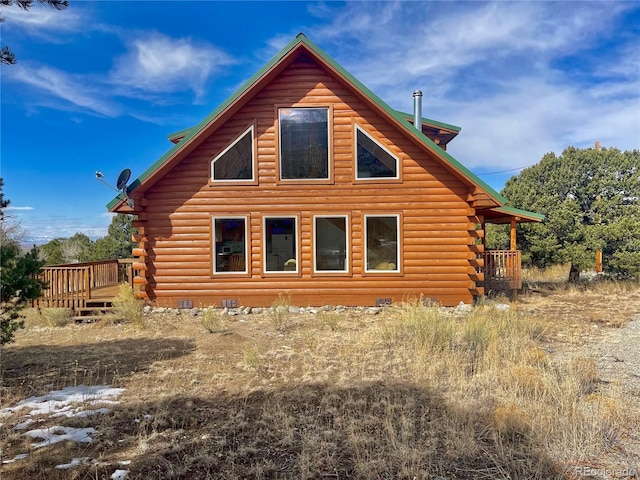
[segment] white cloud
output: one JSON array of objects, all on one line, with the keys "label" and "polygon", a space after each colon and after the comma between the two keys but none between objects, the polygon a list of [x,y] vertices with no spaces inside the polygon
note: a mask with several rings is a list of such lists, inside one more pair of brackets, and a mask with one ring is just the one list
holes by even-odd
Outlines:
[{"label": "white cloud", "polygon": [[53,39],[52,32],[66,32],[79,31],[86,22],[83,18],[83,11],[76,8],[70,8],[58,10],[35,3],[28,11],[16,6],[2,8],[2,14],[5,18],[6,24],[11,29],[16,28],[33,35]]},{"label": "white cloud", "polygon": [[[638,148],[640,143],[640,53],[633,33],[619,31],[616,24],[632,6],[623,2],[570,4],[538,2],[459,3],[439,2],[368,3],[365,10],[360,2],[350,4],[344,9],[324,9],[317,11],[329,21],[311,32],[310,36],[326,49],[333,45],[334,58],[394,108],[410,111],[412,107],[412,91],[418,87],[425,92],[423,112],[425,116],[461,126],[461,135],[450,144],[449,151],[467,167],[510,168],[537,162],[547,151],[561,151],[567,146],[587,147],[598,139],[602,144],[625,149]],[[601,50],[601,44],[617,44],[617,49]]]},{"label": "white cloud", "polygon": [[191,89],[198,96],[202,96],[206,81],[213,75],[218,73],[225,67],[236,63],[231,57],[222,51],[208,44],[198,44],[190,39],[183,38],[177,39],[156,33],[152,34],[145,33],[127,44],[128,52],[114,61],[114,67],[110,75],[109,82],[120,88],[119,93],[123,95],[173,92]]},{"label": "white cloud", "polygon": [[[100,88],[99,81],[89,75],[72,74],[47,66],[36,66],[25,62],[25,65],[19,64],[6,71],[13,80],[34,87],[37,95],[33,98],[43,102],[48,106],[66,110],[73,106],[92,113],[114,118],[120,114],[120,108],[105,96],[104,89]],[[65,104],[57,105],[51,103],[52,98],[64,100]],[[46,96],[49,100],[42,100]]]},{"label": "white cloud", "polygon": [[6,207],[5,210],[10,211],[29,211],[34,210],[34,207],[28,206],[16,206],[10,205]]}]

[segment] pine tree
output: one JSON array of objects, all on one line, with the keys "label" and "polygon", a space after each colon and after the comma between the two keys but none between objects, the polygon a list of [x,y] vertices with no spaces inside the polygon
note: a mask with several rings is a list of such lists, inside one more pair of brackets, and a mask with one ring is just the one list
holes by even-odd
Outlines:
[{"label": "pine tree", "polygon": [[[16,240],[4,236],[0,245],[0,345],[12,341],[14,332],[24,324],[20,319],[20,312],[25,306],[27,301],[39,298],[45,285],[38,275],[43,264],[38,258],[38,253],[35,246],[32,251],[23,255],[19,245]],[[4,198],[2,191],[3,182],[0,178],[0,220],[2,231],[6,231],[4,225],[6,220],[5,211],[10,202]]]},{"label": "pine tree", "polygon": [[[33,5],[33,0],[0,0],[0,7],[5,7],[15,5],[24,10],[28,11]],[[3,46],[0,50],[0,64],[13,64],[17,63],[15,55],[8,46]],[[47,5],[57,10],[61,10],[68,7],[68,0],[36,0],[42,4]],[[0,22],[4,22],[4,19],[0,14]]]},{"label": "pine tree", "polygon": [[546,154],[537,165],[524,170],[507,182],[502,192],[512,206],[543,214],[547,217],[544,223],[522,225],[518,230],[518,242],[528,263],[541,267],[562,263],[570,263],[574,274],[594,265],[596,250],[603,250],[605,271],[621,276],[640,276],[640,150],[622,152],[614,148],[603,149],[595,148],[580,149],[569,146],[559,157],[552,153]]}]

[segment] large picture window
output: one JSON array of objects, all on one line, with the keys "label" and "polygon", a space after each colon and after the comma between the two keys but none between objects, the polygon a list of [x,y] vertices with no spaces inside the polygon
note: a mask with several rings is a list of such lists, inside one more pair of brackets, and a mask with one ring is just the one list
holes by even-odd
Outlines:
[{"label": "large picture window", "polygon": [[280,272],[298,272],[297,220],[297,217],[265,217],[263,226],[264,238],[264,269],[265,273]]},{"label": "large picture window", "polygon": [[247,217],[217,217],[213,219],[213,227],[215,235],[214,246],[215,257],[214,260],[214,274],[231,273],[248,273],[247,263]]},{"label": "large picture window", "polygon": [[400,258],[399,251],[399,215],[386,216],[368,215],[365,218],[365,252],[366,272],[399,272],[399,262]]},{"label": "large picture window", "polygon": [[342,272],[347,272],[349,263],[348,248],[348,224],[346,216],[316,216],[314,219],[314,243],[315,249],[314,266],[314,270],[321,273]]},{"label": "large picture window", "polygon": [[212,160],[212,181],[249,181],[254,180],[254,154],[253,156],[254,130],[252,125],[239,137],[221,153]]},{"label": "large picture window", "polygon": [[394,179],[399,178],[398,171],[398,158],[392,154],[359,127],[355,126],[356,136],[356,177],[358,180],[369,179],[377,179],[381,178]]},{"label": "large picture window", "polygon": [[329,108],[324,107],[320,108],[279,108],[280,179],[285,180],[308,179],[329,179]]}]

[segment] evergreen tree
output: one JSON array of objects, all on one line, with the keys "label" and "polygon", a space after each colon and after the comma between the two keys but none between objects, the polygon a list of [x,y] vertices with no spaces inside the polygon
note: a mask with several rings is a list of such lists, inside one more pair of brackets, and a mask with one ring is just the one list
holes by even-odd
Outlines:
[{"label": "evergreen tree", "polygon": [[130,258],[134,247],[132,240],[132,235],[137,231],[132,225],[135,216],[124,214],[119,214],[114,216],[110,225],[106,236],[99,239],[93,244],[91,255],[93,261],[124,258]]},{"label": "evergreen tree", "polygon": [[[15,330],[21,327],[23,323],[20,319],[20,311],[24,308],[27,301],[39,298],[44,284],[38,276],[43,264],[38,258],[38,253],[35,247],[31,252],[23,255],[18,242],[5,236],[0,244],[0,345],[12,341]],[[9,205],[9,201],[5,200],[1,190],[3,183],[0,178],[0,223],[2,223],[2,232],[6,231],[4,225],[6,218],[4,210]]]},{"label": "evergreen tree", "polygon": [[67,240],[63,238],[56,238],[41,246],[40,249],[40,255],[46,265],[60,265],[65,263],[64,258],[62,245]]},{"label": "evergreen tree", "polygon": [[603,250],[605,271],[622,276],[640,276],[640,150],[622,152],[614,148],[604,149],[567,147],[560,156],[550,153],[546,154],[538,164],[524,170],[506,183],[502,193],[513,206],[546,215],[545,223],[521,225],[518,230],[518,242],[528,263],[541,267],[561,263],[571,263],[573,275],[583,269],[593,267],[596,250]]}]

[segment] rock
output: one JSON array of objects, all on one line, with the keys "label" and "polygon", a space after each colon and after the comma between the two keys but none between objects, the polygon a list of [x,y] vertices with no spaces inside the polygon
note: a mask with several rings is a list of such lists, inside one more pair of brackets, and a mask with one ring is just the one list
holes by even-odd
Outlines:
[{"label": "rock", "polygon": [[250,314],[252,310],[251,307],[245,307],[242,312],[246,315]]},{"label": "rock", "polygon": [[288,311],[289,313],[294,314],[302,313],[303,310],[299,307],[291,306],[289,306]]},{"label": "rock", "polygon": [[199,315],[200,313],[199,309],[195,308],[191,309],[190,308],[189,314],[190,316],[195,317]]},{"label": "rock", "polygon": [[466,304],[462,302],[460,302],[455,308],[455,313],[458,314],[468,314],[473,310],[473,306],[470,304]]},{"label": "rock", "polygon": [[251,314],[259,314],[263,313],[263,308],[259,307],[252,307],[250,311]]},{"label": "rock", "polygon": [[153,308],[149,305],[147,305],[143,307],[143,312],[144,314],[148,314],[152,312],[153,310]]},{"label": "rock", "polygon": [[376,315],[380,313],[381,309],[380,307],[370,307],[365,310],[365,312],[366,314],[371,315]]},{"label": "rock", "polygon": [[496,304],[495,306],[496,310],[502,311],[506,311],[510,310],[510,305],[508,304]]}]

